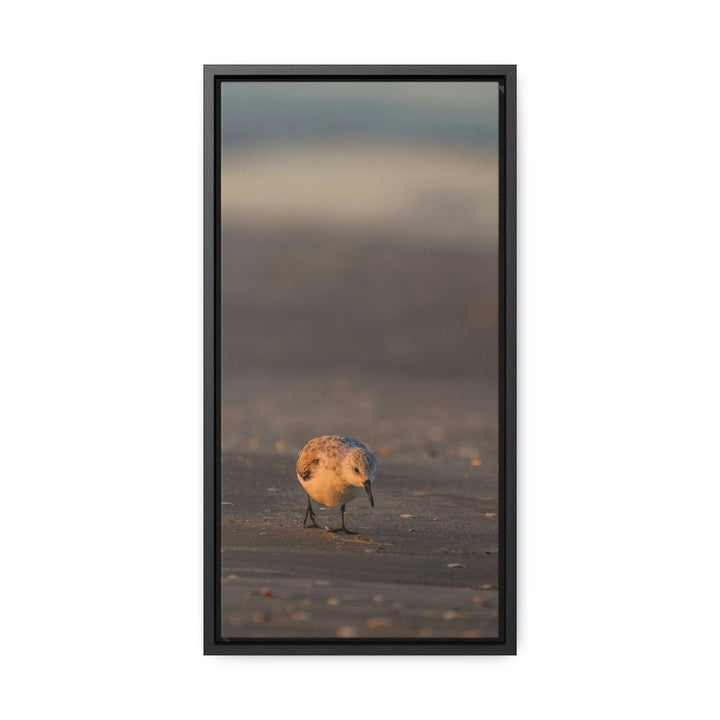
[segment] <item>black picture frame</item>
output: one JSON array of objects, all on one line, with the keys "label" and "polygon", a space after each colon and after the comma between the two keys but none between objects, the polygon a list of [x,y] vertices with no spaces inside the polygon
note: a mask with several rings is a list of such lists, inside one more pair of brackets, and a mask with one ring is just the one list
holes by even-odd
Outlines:
[{"label": "black picture frame", "polygon": [[[516,655],[517,596],[516,422],[516,66],[510,65],[205,65],[204,70],[204,654],[209,655],[287,654]],[[220,382],[220,287],[219,122],[219,89],[221,81],[234,79],[304,80],[474,80],[497,81],[500,86],[500,133],[499,156],[500,177],[499,258],[499,550],[500,577],[499,586],[499,639],[419,639],[368,640],[364,639],[221,640],[219,636],[219,591],[220,583],[219,538],[220,489],[219,414]]]}]

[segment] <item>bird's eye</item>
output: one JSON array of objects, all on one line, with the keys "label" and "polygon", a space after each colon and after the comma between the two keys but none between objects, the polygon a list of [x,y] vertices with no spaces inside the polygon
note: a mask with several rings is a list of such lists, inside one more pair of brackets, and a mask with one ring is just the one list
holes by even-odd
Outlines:
[{"label": "bird's eye", "polygon": [[359,469],[356,467],[355,466],[354,471],[357,473],[359,473]]}]

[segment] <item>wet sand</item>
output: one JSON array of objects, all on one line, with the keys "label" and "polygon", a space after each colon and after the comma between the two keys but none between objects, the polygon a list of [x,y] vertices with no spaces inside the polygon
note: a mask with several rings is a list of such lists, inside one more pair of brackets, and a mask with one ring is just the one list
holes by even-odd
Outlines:
[{"label": "wet sand", "polygon": [[[498,636],[498,516],[497,249],[494,234],[483,235],[472,223],[465,239],[419,237],[400,226],[374,234],[365,222],[330,233],[320,225],[279,227],[273,215],[258,225],[224,224],[222,248],[221,471],[221,636],[228,638],[490,638]],[[359,498],[348,506],[347,525],[359,535],[340,535],[301,527],[307,500],[294,472],[297,453],[309,439],[325,434],[344,434],[362,440],[378,457],[380,464],[374,489],[376,508]],[[340,524],[339,509],[317,508],[319,524],[333,528]]]},{"label": "wet sand", "polygon": [[[323,529],[306,529],[301,526],[307,501],[294,472],[296,454],[227,453],[222,456],[221,593],[221,636],[225,638],[490,638],[498,636],[498,542],[497,469],[466,459],[382,460],[375,482],[375,509],[360,498],[347,506],[346,525],[358,535],[332,534]],[[321,528],[339,526],[340,510],[314,505]]]}]

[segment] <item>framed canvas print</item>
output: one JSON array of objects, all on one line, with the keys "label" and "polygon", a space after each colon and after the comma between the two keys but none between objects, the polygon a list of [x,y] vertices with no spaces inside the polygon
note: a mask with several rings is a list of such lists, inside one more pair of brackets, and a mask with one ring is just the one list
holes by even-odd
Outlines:
[{"label": "framed canvas print", "polygon": [[516,99],[514,66],[205,66],[205,650],[207,654],[315,653],[514,654],[516,646],[516,288]]}]

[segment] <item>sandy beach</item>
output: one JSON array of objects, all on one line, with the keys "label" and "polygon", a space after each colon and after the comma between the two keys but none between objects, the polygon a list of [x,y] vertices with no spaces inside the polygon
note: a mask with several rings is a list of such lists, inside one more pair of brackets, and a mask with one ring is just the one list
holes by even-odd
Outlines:
[{"label": "sandy beach", "polygon": [[[267,235],[248,229],[226,231],[224,248],[221,426],[221,635],[225,638],[489,638],[498,636],[498,440],[494,252],[485,248],[403,246],[399,241],[371,253],[366,243],[346,237],[345,244],[317,234],[312,237]],[[301,527],[307,500],[294,472],[297,453],[310,438],[326,434],[343,434],[360,439],[377,455],[380,464],[375,483],[375,509],[361,498],[348,505],[347,525],[359,535],[338,535]],[[339,509],[316,508],[321,526],[339,526]]]},{"label": "sandy beach", "polygon": [[[497,472],[465,461],[382,461],[375,483],[376,508],[359,499],[348,505],[345,522],[357,535],[334,534],[302,528],[306,499],[294,473],[295,456],[291,454],[227,453],[222,456],[221,596],[222,638],[490,638],[498,635],[498,539]],[[320,526],[338,527],[339,509],[319,507],[316,511]]]}]

